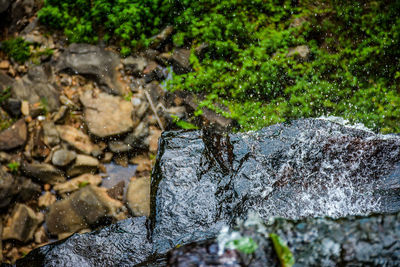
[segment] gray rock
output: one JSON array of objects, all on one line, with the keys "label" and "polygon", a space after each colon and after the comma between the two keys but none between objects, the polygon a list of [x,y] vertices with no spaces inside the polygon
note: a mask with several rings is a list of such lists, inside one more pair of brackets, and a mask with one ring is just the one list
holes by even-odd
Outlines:
[{"label": "gray rock", "polygon": [[114,96],[104,93],[100,93],[96,96],[92,91],[87,91],[81,95],[80,100],[85,108],[85,121],[91,134],[95,135],[102,138],[126,133],[132,129],[133,125],[132,117],[133,107],[131,103],[118,96]]},{"label": "gray rock", "polygon": [[101,266],[132,266],[145,260],[151,250],[151,246],[147,240],[146,221],[146,217],[139,217],[121,221],[111,226],[92,233],[84,234],[75,234],[66,240],[61,242],[60,245],[52,244],[45,246],[33,251],[26,257],[21,259],[17,262],[17,266],[60,266],[71,267],[80,266],[84,267]]},{"label": "gray rock", "polygon": [[67,149],[59,149],[54,152],[52,156],[52,164],[56,166],[65,166],[71,163],[76,157],[76,153],[75,151],[71,151]]},{"label": "gray rock", "polygon": [[190,57],[190,49],[186,49],[180,48],[182,49],[175,49],[172,55],[171,60],[173,67],[175,73],[179,74],[183,74],[191,71],[192,70],[189,59]]},{"label": "gray rock", "polygon": [[148,125],[144,122],[142,120],[133,132],[126,136],[126,138],[122,141],[126,144],[133,148],[140,149],[146,149],[149,145],[145,143],[145,139],[149,134],[149,129]]},{"label": "gray rock", "polygon": [[122,203],[111,198],[107,194],[105,188],[100,188],[92,185],[88,185],[73,193],[69,198],[59,201],[58,201],[51,206],[46,218],[46,223],[51,234],[59,234],[67,232],[75,232],[79,230],[84,229],[91,225],[98,224],[100,219],[104,218],[106,216],[115,216],[118,209],[122,207]]},{"label": "gray rock", "polygon": [[43,184],[47,183],[53,185],[57,183],[63,182],[66,180],[62,171],[49,164],[45,163],[25,163],[23,164],[22,165],[22,169],[25,174],[33,178],[34,178],[38,181]]},{"label": "gray rock", "polygon": [[13,79],[6,74],[5,72],[0,70],[0,91],[2,91],[9,87],[13,84]]},{"label": "gray rock", "polygon": [[92,174],[97,172],[100,163],[96,158],[89,156],[80,154],[76,156],[76,159],[74,163],[67,171],[67,176],[72,177],[80,175],[86,173],[92,173]]},{"label": "gray rock", "polygon": [[[223,224],[232,224],[236,218],[245,216],[250,211],[256,211],[264,221],[275,216],[293,219],[321,216],[341,217],[343,216],[400,210],[400,197],[397,193],[400,186],[400,171],[396,171],[400,164],[400,137],[375,135],[371,132],[362,130],[321,119],[296,120],[289,124],[280,124],[268,127],[255,133],[219,135],[207,131],[183,132],[165,132],[162,137],[157,162],[152,175],[152,204],[153,242],[157,251],[165,251],[176,245],[201,239],[210,234],[218,232]],[[388,177],[392,177],[390,187],[386,185]]]},{"label": "gray rock", "polygon": [[16,180],[17,179],[14,179],[12,175],[4,171],[2,167],[0,165],[0,209],[7,207],[11,202],[11,201],[16,194],[20,191],[20,189]]},{"label": "gray rock", "polygon": [[73,72],[94,77],[99,84],[106,92],[115,94],[124,95],[127,93],[120,81],[118,79],[118,75],[117,68],[120,63],[119,57],[115,52],[108,51],[96,46],[85,44],[71,44],[61,56],[56,66],[56,70],[59,71],[72,70]]},{"label": "gray rock", "polygon": [[35,231],[39,225],[43,220],[43,213],[36,214],[32,209],[27,206],[23,204],[17,204],[12,213],[11,216],[4,227],[2,237],[3,240],[12,239],[18,240],[22,242],[26,242],[33,239],[33,235]]},{"label": "gray rock", "polygon": [[16,79],[13,83],[11,88],[12,96],[22,101],[25,100],[32,104],[36,103],[45,102],[49,111],[53,111],[57,110],[60,104],[58,98],[59,100],[59,88],[55,85],[53,76],[52,75],[50,67],[46,65],[42,65],[40,66],[35,66],[29,69],[28,74],[24,75],[21,79]]},{"label": "gray rock", "polygon": [[26,143],[27,137],[27,129],[25,121],[22,119],[20,119],[10,127],[4,131],[0,132],[0,150],[10,150],[15,148],[20,147]]},{"label": "gray rock", "polygon": [[134,57],[130,56],[122,60],[122,62],[124,66],[128,73],[135,75],[141,75],[144,69],[146,68],[147,62],[146,58],[142,57]]},{"label": "gray rock", "polygon": [[44,137],[43,139],[44,143],[49,147],[52,147],[60,143],[59,133],[58,132],[56,128],[54,123],[50,121],[46,121],[42,123]]},{"label": "gray rock", "polygon": [[271,266],[282,266],[278,259],[276,251],[269,238],[256,230],[262,230],[268,233],[276,233],[287,245],[294,257],[295,266],[396,266],[400,264],[400,234],[399,230],[400,224],[400,213],[388,215],[376,215],[358,218],[351,217],[339,220],[325,219],[310,219],[299,221],[293,221],[282,219],[275,220],[272,224],[264,226],[262,224],[254,225],[254,221],[240,226],[237,231],[243,236],[251,237],[259,247],[251,254],[238,253],[238,251],[227,251],[223,255],[218,255],[219,250],[217,241],[197,243],[184,246],[173,250],[168,258],[168,266],[174,267],[181,266],[200,266],[212,261],[217,266],[223,266],[224,261],[230,261],[233,266],[250,266],[254,267]]}]

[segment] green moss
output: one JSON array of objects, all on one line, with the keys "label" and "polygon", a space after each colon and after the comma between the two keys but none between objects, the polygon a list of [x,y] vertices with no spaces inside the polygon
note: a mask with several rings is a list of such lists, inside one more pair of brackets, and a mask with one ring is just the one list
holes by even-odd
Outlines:
[{"label": "green moss", "polygon": [[[362,123],[371,128],[385,132],[400,132],[400,112],[398,108],[399,100],[400,70],[400,1],[348,1],[331,0],[316,4],[311,1],[263,0],[244,1],[226,0],[169,1],[165,0],[144,1],[134,0],[71,0],[65,1],[47,0],[38,16],[41,23],[63,31],[71,42],[97,42],[99,38],[119,45],[122,56],[127,56],[133,51],[147,46],[152,41],[151,37],[167,25],[173,25],[176,30],[172,40],[176,46],[189,46],[194,48],[205,42],[208,46],[201,58],[192,53],[191,60],[194,72],[182,75],[175,75],[169,86],[169,90],[185,90],[206,95],[205,100],[200,103],[198,113],[205,106],[239,122],[241,130],[255,130],[267,125],[296,118],[329,115],[339,116]],[[305,60],[296,55],[287,55],[290,49],[302,45],[309,47],[309,55]],[[295,18],[303,18],[305,22],[295,27],[289,27]],[[226,106],[229,111],[221,110],[220,105]]]},{"label": "green moss", "polygon": [[30,58],[31,54],[30,49],[30,43],[24,41],[21,37],[17,37],[17,38],[6,40],[1,43],[0,49],[5,52],[8,56],[12,58],[19,63],[23,63]]}]

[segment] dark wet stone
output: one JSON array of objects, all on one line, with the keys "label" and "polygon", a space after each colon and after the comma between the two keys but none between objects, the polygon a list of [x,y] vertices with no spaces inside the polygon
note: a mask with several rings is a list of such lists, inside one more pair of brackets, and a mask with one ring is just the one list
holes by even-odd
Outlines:
[{"label": "dark wet stone", "polygon": [[[394,194],[393,188],[399,188],[400,178],[396,167],[400,160],[400,138],[393,136],[382,136],[366,131],[323,120],[296,120],[290,124],[278,124],[253,133],[221,135],[198,131],[190,132],[165,132],[162,137],[157,161],[152,178],[152,208],[154,250],[161,252],[188,241],[199,240],[217,233],[223,224],[231,225],[237,217],[243,217],[250,211],[257,211],[264,220],[276,216],[293,219],[322,216],[342,217],[349,215],[399,210],[399,195]],[[385,183],[386,179],[392,175],[393,185],[389,188]]]},{"label": "dark wet stone", "polygon": [[26,175],[34,178],[41,183],[46,183],[54,185],[54,184],[63,182],[66,180],[62,171],[49,164],[45,163],[24,163],[22,166],[22,170]]},{"label": "dark wet stone", "polygon": [[21,102],[19,99],[9,98],[3,103],[2,107],[12,116],[17,118],[21,116]]},{"label": "dark wet stone", "polygon": [[[153,170],[151,188],[151,211],[148,234],[152,243],[151,250],[137,252],[158,255],[166,253],[176,246],[215,238],[224,225],[234,226],[237,219],[246,217],[249,212],[257,212],[264,222],[276,217],[282,217],[287,219],[276,220],[268,229],[285,239],[300,263],[305,266],[319,266],[338,262],[342,263],[359,261],[377,265],[381,262],[395,265],[398,256],[399,214],[367,216],[374,213],[400,212],[400,196],[398,192],[400,181],[400,137],[392,135],[377,135],[371,132],[319,119],[296,120],[289,124],[278,124],[253,133],[221,135],[207,131],[190,131],[164,132],[160,140],[156,164]],[[103,245],[92,245],[87,255],[61,246],[59,250],[55,244],[33,251],[26,259],[35,260],[42,252],[44,262],[56,262],[52,257],[70,258],[70,262],[92,262],[95,257],[103,257]],[[128,248],[125,252],[109,260],[118,264],[122,256],[136,258]],[[360,214],[367,217],[339,219],[312,219],[327,216],[338,218]],[[155,266],[151,257],[140,266]],[[88,244],[87,236],[94,235],[81,235],[81,242]],[[115,242],[125,242],[122,237],[116,237]],[[110,241],[99,237],[97,241],[102,243]],[[273,258],[264,256],[273,263]],[[162,262],[167,258],[157,257]],[[144,226],[141,233],[146,236]],[[341,249],[338,255],[337,246]]]},{"label": "dark wet stone", "polygon": [[[265,231],[269,233],[276,233],[286,242],[294,257],[297,266],[398,266],[400,262],[400,213],[388,215],[374,215],[367,218],[363,217],[359,218],[351,217],[337,220],[329,219],[309,219],[298,221],[293,221],[282,219],[277,219],[270,225],[266,226]],[[173,250],[169,253],[168,262],[170,267],[187,266],[258,266],[281,266],[275,251],[269,238],[257,232],[255,227],[248,226],[241,229],[240,234],[250,237],[259,245],[254,254],[248,255],[234,251],[225,250],[224,254],[218,256],[218,245],[216,241],[210,241],[189,244]],[[228,258],[232,263],[231,265],[222,265]]]},{"label": "dark wet stone", "polygon": [[36,249],[23,258],[17,261],[17,266],[59,266],[72,267],[79,266],[83,267],[102,266],[132,266],[145,260],[151,251],[151,246],[147,239],[146,226],[146,217],[137,217],[117,222],[117,223],[101,230],[86,234],[75,234],[67,239]]}]

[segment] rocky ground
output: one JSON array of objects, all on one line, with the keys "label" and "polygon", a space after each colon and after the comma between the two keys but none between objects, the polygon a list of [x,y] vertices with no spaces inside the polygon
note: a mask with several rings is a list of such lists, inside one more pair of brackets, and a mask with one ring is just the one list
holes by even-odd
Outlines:
[{"label": "rocky ground", "polygon": [[[2,255],[2,261],[12,263],[34,248],[68,236],[76,232],[83,233],[131,216],[148,216],[150,208],[150,175],[158,144],[158,138],[164,129],[177,128],[176,119],[190,120],[189,114],[196,106],[193,96],[180,93],[169,94],[165,89],[164,82],[169,77],[168,67],[173,67],[178,74],[190,70],[189,58],[190,49],[173,49],[170,43],[171,28],[167,28],[155,37],[152,48],[124,59],[120,58],[116,48],[81,44],[68,44],[64,38],[56,33],[50,34],[37,23],[35,1],[0,1],[0,11],[7,19],[0,25],[4,30],[3,40],[18,36],[32,43],[31,49],[39,52],[50,49],[53,53],[33,58],[24,64],[20,64],[0,53],[0,105],[0,192]],[[213,123],[222,129],[228,127],[233,123],[206,110],[205,124]],[[202,125],[203,120],[196,120],[197,125]]]}]

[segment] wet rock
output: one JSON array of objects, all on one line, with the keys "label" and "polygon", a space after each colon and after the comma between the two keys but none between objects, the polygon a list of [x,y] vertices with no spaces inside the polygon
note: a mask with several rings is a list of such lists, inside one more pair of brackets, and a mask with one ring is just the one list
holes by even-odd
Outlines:
[{"label": "wet rock", "polygon": [[124,95],[127,93],[118,78],[117,68],[120,63],[119,55],[111,51],[107,51],[99,47],[86,44],[71,44],[61,56],[56,66],[56,71],[65,71],[72,70],[73,72],[93,77],[106,92],[115,94]]},{"label": "wet rock", "polygon": [[59,134],[56,128],[54,123],[49,121],[46,121],[42,124],[44,136],[44,142],[47,146],[52,147],[58,144],[59,144],[60,141]]},{"label": "wet rock", "polygon": [[27,206],[23,204],[18,204],[14,209],[3,230],[2,239],[4,240],[9,239],[13,239],[18,240],[22,242],[26,242],[33,239],[33,235],[35,231],[38,226],[43,220],[43,214],[40,213],[36,214],[32,209]]},{"label": "wet rock", "polygon": [[150,177],[143,177],[141,178],[133,178],[129,184],[127,194],[127,200],[128,206],[132,213],[136,216],[150,216]]},{"label": "wet rock", "polygon": [[19,192],[18,182],[14,179],[12,175],[3,170],[3,169],[0,165],[0,209],[7,207],[11,202],[11,201],[15,195]]},{"label": "wet rock", "polygon": [[305,60],[309,57],[310,51],[310,49],[305,45],[301,45],[293,48],[290,48],[288,53],[287,56],[289,57],[294,56],[298,56],[300,59]]},{"label": "wet rock", "polygon": [[131,147],[138,149],[147,149],[148,145],[149,144],[146,145],[144,141],[145,139],[149,134],[149,130],[148,125],[144,122],[142,120],[132,133],[129,134],[123,141],[123,142]]},{"label": "wet rock", "polygon": [[76,153],[75,151],[71,151],[67,149],[59,149],[54,152],[52,156],[52,164],[56,166],[65,166],[71,163],[76,157]]},{"label": "wet rock", "polygon": [[150,61],[147,65],[145,69],[143,71],[144,79],[146,83],[149,83],[154,80],[159,81],[166,79],[167,75],[166,71],[159,65],[154,61]]},{"label": "wet rock", "polygon": [[9,154],[5,152],[1,151],[0,152],[0,163],[6,163],[11,161],[12,160],[12,156]]},{"label": "wet rock", "polygon": [[112,141],[111,143],[110,141],[108,145],[110,150],[115,153],[121,153],[128,152],[132,150],[132,147],[128,144],[126,144],[121,141]]},{"label": "wet rock", "polygon": [[24,120],[20,119],[10,127],[4,131],[0,132],[0,150],[8,150],[16,148],[21,146],[24,145],[27,139],[27,128]]},{"label": "wet rock", "polygon": [[38,266],[45,265],[50,266],[54,265],[71,266],[132,266],[145,260],[151,250],[151,246],[147,239],[147,232],[143,229],[146,229],[146,221],[145,217],[139,217],[117,222],[117,223],[101,230],[85,234],[75,234],[59,244],[52,244],[45,246],[33,251],[26,257],[21,259],[17,262],[17,266]]},{"label": "wet rock", "polygon": [[93,173],[97,172],[100,163],[96,158],[89,156],[81,154],[77,155],[74,163],[67,171],[67,175],[70,177],[78,176],[78,175],[86,173]]},{"label": "wet rock", "polygon": [[97,145],[93,144],[89,136],[85,134],[81,131],[77,129],[67,125],[57,125],[56,128],[59,133],[61,139],[69,144],[79,151],[84,153],[87,154],[97,154],[101,153],[99,148]]},{"label": "wet rock", "polygon": [[[396,265],[399,253],[399,218],[400,204],[398,191],[400,179],[400,137],[393,135],[383,136],[364,130],[321,119],[307,119],[267,127],[260,131],[244,134],[230,134],[222,135],[206,131],[190,131],[164,132],[161,138],[159,151],[151,182],[151,212],[148,228],[142,227],[142,235],[149,229],[147,244],[152,243],[151,252],[142,250],[132,253],[129,248],[117,254],[105,253],[101,245],[88,244],[91,235],[80,235],[81,241],[71,238],[62,243],[40,248],[22,260],[33,262],[35,258],[48,264],[52,262],[78,262],[84,265],[92,262],[94,258],[104,260],[103,254],[110,255],[101,264],[109,265],[127,259],[123,264],[132,265],[138,263],[136,255],[152,255],[144,265],[153,266],[151,260],[154,255],[165,253],[178,245],[215,238],[224,225],[234,225],[237,219],[244,219],[249,212],[257,212],[263,221],[269,221],[268,232],[279,234],[287,242],[299,263],[305,266],[321,266],[325,260],[332,266],[337,261],[342,265],[346,262],[354,263],[358,261],[372,265],[386,264]],[[120,238],[110,238],[115,242],[130,242],[123,239],[125,232],[112,226],[104,230],[111,236],[110,231],[120,232]],[[329,216],[336,218],[359,214],[365,217],[349,217],[336,220],[314,218]],[[73,245],[82,242],[88,251],[77,251]],[[389,211],[397,211],[393,214],[366,216],[375,213],[384,213]],[[96,240],[101,244],[108,242],[100,236]],[[271,222],[272,217],[283,217],[289,220],[282,219]],[[87,254],[94,251],[100,251],[95,254]],[[165,255],[159,260],[166,260]]]},{"label": "wet rock", "polygon": [[178,132],[167,132],[162,135],[157,162],[152,175],[152,202],[153,240],[156,250],[164,251],[175,245],[198,239],[219,231],[222,224],[231,224],[233,220],[246,214],[251,210],[258,212],[264,221],[273,216],[278,216],[292,219],[316,216],[330,216],[337,217],[349,215],[400,210],[399,201],[392,188],[399,188],[400,176],[394,178],[397,184],[388,188],[384,186],[385,178],[396,172],[397,165],[400,161],[400,138],[395,136],[382,136],[333,122],[319,119],[297,120],[289,124],[280,124],[268,127],[254,133],[220,135],[206,131]]},{"label": "wet rock", "polygon": [[43,184],[47,183],[53,185],[57,183],[63,182],[66,180],[62,171],[49,164],[45,163],[25,163],[23,164],[22,165],[22,169],[25,174],[33,178],[34,178],[38,181]]},{"label": "wet rock", "polygon": [[90,185],[88,185],[73,193],[69,198],[57,202],[52,205],[46,218],[46,223],[51,234],[58,234],[67,232],[75,232],[82,229],[88,228],[88,226],[98,224],[100,220],[107,216],[115,216],[117,213],[117,209],[122,208],[122,203],[113,199],[108,196],[105,188],[101,188]]},{"label": "wet rock", "polygon": [[134,75],[140,75],[142,74],[144,69],[146,68],[147,62],[146,58],[142,57],[134,57],[130,56],[122,60],[122,62],[124,66],[127,71],[127,73]]},{"label": "wet rock", "polygon": [[399,230],[394,230],[392,237],[389,229],[399,229],[399,213],[388,215],[376,215],[369,217],[356,218],[352,217],[340,220],[324,219],[309,219],[302,221],[293,221],[281,219],[276,219],[272,224],[262,227],[262,231],[256,232],[261,229],[252,223],[241,225],[240,234],[251,238],[259,245],[254,254],[248,255],[235,251],[231,253],[227,251],[222,255],[218,255],[218,242],[206,242],[188,245],[175,249],[170,253],[168,266],[200,266],[202,262],[207,266],[217,266],[213,264],[207,265],[206,262],[221,263],[230,254],[229,258],[240,266],[281,266],[269,237],[262,234],[262,232],[278,234],[283,241],[287,244],[293,255],[297,266],[377,266],[385,265],[394,266],[400,264]]},{"label": "wet rock", "polygon": [[85,119],[90,133],[99,137],[105,137],[122,134],[130,131],[133,126],[132,116],[133,110],[132,104],[120,97],[114,96],[104,93],[95,94],[91,91],[87,91],[81,95],[80,100],[85,108]]},{"label": "wet rock", "polygon": [[[203,121],[203,123],[206,127],[214,130],[220,132],[230,132],[232,129],[236,124],[236,123],[233,119],[227,118],[206,107],[201,108],[202,112],[202,113],[201,117]],[[184,97],[184,101],[187,106],[189,110],[189,112],[196,110],[198,107],[198,101],[194,95],[190,94],[186,94]],[[219,107],[222,108],[223,110],[223,107]]]},{"label": "wet rock", "polygon": [[21,177],[18,179],[16,179],[18,183],[20,190],[18,194],[18,201],[25,202],[35,199],[37,199],[40,195],[42,190],[40,185],[36,183],[32,182],[32,180],[27,178],[23,178]]},{"label": "wet rock", "polygon": [[39,197],[38,202],[38,206],[42,208],[46,208],[53,204],[55,201],[56,203],[56,196],[51,193],[47,191],[43,195]]},{"label": "wet rock", "polygon": [[40,103],[46,103],[46,108],[50,111],[57,110],[60,104],[58,99],[59,97],[59,90],[54,83],[54,79],[52,75],[50,67],[43,65],[41,66],[36,66],[29,69],[28,74],[24,75],[21,79],[16,79],[13,83],[11,87],[11,92],[13,97],[22,101],[25,100],[31,104]]},{"label": "wet rock", "polygon": [[123,200],[125,186],[125,182],[123,181],[118,182],[118,183],[107,190],[107,194],[112,198],[121,201]]},{"label": "wet rock", "polygon": [[2,104],[2,106],[6,112],[8,112],[12,117],[16,117],[17,118],[21,116],[21,102],[19,99],[9,98]]},{"label": "wet rock", "polygon": [[190,49],[186,49],[180,48],[182,49],[175,49],[173,52],[171,59],[173,67],[175,73],[179,74],[183,74],[191,71],[192,70],[189,59],[190,57]]},{"label": "wet rock", "polygon": [[79,176],[75,178],[71,179],[64,183],[57,184],[52,188],[60,194],[72,192],[78,190],[82,187],[89,185],[95,185],[93,186],[99,185],[102,181],[102,179],[100,175],[95,175],[86,173]]},{"label": "wet rock", "polygon": [[30,112],[29,103],[26,101],[22,101],[21,104],[21,111],[22,115],[27,116],[29,116]]}]

